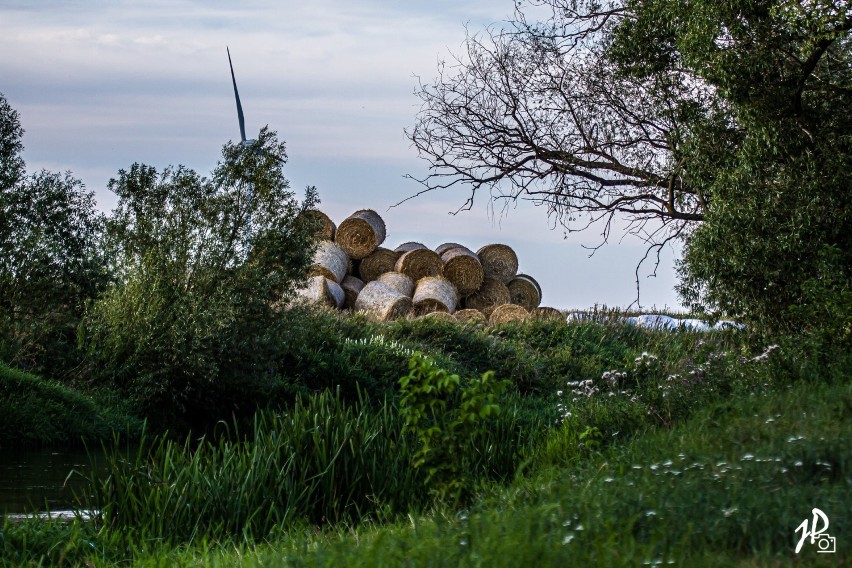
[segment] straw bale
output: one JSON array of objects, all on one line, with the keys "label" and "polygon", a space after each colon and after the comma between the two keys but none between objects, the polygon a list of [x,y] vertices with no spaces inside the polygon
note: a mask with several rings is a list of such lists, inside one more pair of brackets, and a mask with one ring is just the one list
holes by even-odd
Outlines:
[{"label": "straw bale", "polygon": [[383,219],[374,210],[358,210],[341,223],[336,232],[335,240],[347,253],[351,258],[360,259],[364,258],[374,251],[385,239],[386,229]]},{"label": "straw bale", "polygon": [[511,303],[520,305],[530,311],[538,307],[541,302],[542,296],[542,292],[540,286],[537,281],[528,275],[518,274],[507,286],[510,292],[511,298]]},{"label": "straw bale", "polygon": [[391,272],[387,272],[379,276],[378,280],[393,289],[410,298],[413,296],[415,289],[415,281],[407,275],[393,271],[392,270]]},{"label": "straw bale", "polygon": [[429,248],[423,244],[418,242],[407,242],[400,245],[393,250],[401,254],[407,252],[411,250],[425,249]]},{"label": "straw bale", "polygon": [[314,254],[313,263],[308,272],[308,276],[313,276],[322,275],[338,283],[342,282],[347,273],[349,264],[349,258],[344,250],[334,242],[330,241],[320,241]]},{"label": "straw bale", "polygon": [[318,239],[334,241],[336,229],[337,228],[334,222],[324,213],[318,210],[306,210],[298,216],[302,217],[303,216],[318,223],[319,227],[315,234]]},{"label": "straw bale", "polygon": [[551,307],[539,307],[531,311],[531,316],[540,319],[553,319],[562,321],[566,321],[566,316],[559,310],[555,308]]},{"label": "straw bale", "polygon": [[458,323],[458,320],[452,315],[447,312],[439,311],[434,311],[418,316],[417,319],[422,319],[437,320],[446,321],[454,323]]},{"label": "straw bale", "polygon": [[499,280],[507,285],[514,278],[517,273],[518,267],[518,259],[516,253],[509,246],[502,244],[490,244],[478,249],[477,254],[483,266],[485,277]]},{"label": "straw bale", "polygon": [[483,312],[487,318],[497,306],[510,303],[510,294],[508,289],[505,284],[498,280],[486,277],[483,281],[482,285],[478,291],[465,298],[463,307],[477,309]]},{"label": "straw bale", "polygon": [[400,256],[395,265],[394,270],[408,275],[416,281],[428,276],[440,276],[442,272],[443,263],[440,257],[434,252],[428,249],[416,249],[404,253]]},{"label": "straw bale", "polygon": [[484,279],[484,271],[479,259],[475,253],[464,247],[457,247],[445,251],[441,258],[443,262],[443,276],[453,283],[461,296],[466,296],[478,291]]},{"label": "straw bale", "polygon": [[383,247],[378,247],[375,251],[360,261],[359,270],[360,278],[366,283],[378,279],[380,275],[386,272],[394,271],[394,267],[401,254]]},{"label": "straw bale", "polygon": [[413,298],[413,304],[416,314],[421,315],[437,311],[453,313],[458,303],[458,293],[454,285],[448,280],[439,276],[429,276],[418,280]]},{"label": "straw bale", "polygon": [[494,325],[498,325],[510,322],[520,321],[524,321],[529,318],[529,312],[522,306],[514,304],[503,304],[496,307],[489,316],[489,324]]},{"label": "straw bale", "polygon": [[453,315],[459,322],[470,323],[486,322],[487,320],[486,316],[479,310],[471,308],[467,308],[456,311]]},{"label": "straw bale", "polygon": [[342,289],[345,293],[345,300],[343,306],[345,308],[353,308],[358,295],[365,285],[363,281],[356,277],[350,275],[346,276],[341,284]]},{"label": "straw bale", "polygon": [[372,317],[382,321],[386,321],[406,316],[411,311],[412,303],[411,299],[399,293],[380,281],[375,280],[365,284],[355,303],[355,309],[359,311],[365,311]]},{"label": "straw bale", "polygon": [[442,255],[449,250],[456,248],[461,248],[469,250],[468,248],[458,243],[448,242],[449,243],[444,243],[435,248],[435,252],[440,256],[444,256]]},{"label": "straw bale", "polygon": [[341,307],[345,299],[345,294],[343,290],[336,282],[321,275],[317,275],[309,278],[306,285],[302,288],[297,290],[294,302],[300,302],[325,305],[333,307]]}]

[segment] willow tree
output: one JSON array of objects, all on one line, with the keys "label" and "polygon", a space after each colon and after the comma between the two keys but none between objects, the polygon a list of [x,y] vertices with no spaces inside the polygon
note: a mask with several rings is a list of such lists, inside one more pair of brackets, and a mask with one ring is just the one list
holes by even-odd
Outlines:
[{"label": "willow tree", "polygon": [[525,199],[544,206],[569,231],[580,231],[602,221],[606,242],[617,223],[646,240],[651,253],[674,239],[684,242],[681,292],[688,305],[718,310],[760,323],[794,325],[790,307],[809,303],[802,286],[827,270],[848,287],[848,260],[850,120],[849,108],[852,78],[849,33],[852,24],[846,2],[733,1],[617,0],[531,0],[518,2],[512,21],[467,36],[463,53],[441,66],[435,82],[422,83],[417,93],[422,101],[416,124],[407,134],[430,168],[422,189],[466,188],[465,209],[482,192],[493,201]]}]

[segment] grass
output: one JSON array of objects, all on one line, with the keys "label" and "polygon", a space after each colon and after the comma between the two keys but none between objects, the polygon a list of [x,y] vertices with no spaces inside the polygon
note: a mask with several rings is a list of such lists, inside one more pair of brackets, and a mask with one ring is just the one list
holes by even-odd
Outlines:
[{"label": "grass", "polygon": [[138,433],[142,422],[129,414],[125,406],[112,395],[103,394],[97,399],[87,396],[60,383],[8,367],[0,363],[0,442],[0,448],[38,446],[80,445],[85,441],[109,440],[114,432]]},{"label": "grass", "polygon": [[[318,312],[305,319],[285,346],[298,402],[258,413],[250,427],[217,425],[204,439],[155,436],[131,457],[114,452],[110,476],[96,480],[96,500],[86,505],[104,511],[99,523],[5,525],[0,536],[0,562],[57,564],[238,565],[627,565],[777,566],[798,562],[828,565],[843,557],[817,555],[810,545],[796,558],[794,529],[817,506],[830,515],[832,535],[849,534],[850,475],[852,388],[847,364],[819,374],[809,360],[788,346],[753,349],[737,331],[703,333],[646,330],[608,320],[570,324],[542,321],[491,328],[448,326],[441,322],[403,321],[383,326],[361,319]],[[465,466],[479,481],[475,498],[461,511],[430,499],[422,470],[412,469],[413,441],[403,435],[396,399],[397,382],[412,351],[426,352],[445,369],[469,378],[490,367],[514,385],[499,403],[508,410],[478,447],[467,448]]]}]

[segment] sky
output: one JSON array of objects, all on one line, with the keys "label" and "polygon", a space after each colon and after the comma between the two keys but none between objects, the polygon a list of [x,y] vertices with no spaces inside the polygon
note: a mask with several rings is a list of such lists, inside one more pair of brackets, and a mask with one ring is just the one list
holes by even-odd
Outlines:
[{"label": "sky", "polygon": [[[469,195],[463,190],[430,192],[395,207],[390,207],[422,189],[405,175],[421,178],[427,174],[427,162],[419,158],[403,132],[414,125],[420,101],[414,94],[419,78],[426,82],[436,77],[439,62],[461,52],[466,28],[473,32],[506,20],[514,7],[512,0],[397,2],[374,0],[254,1],[0,0],[0,91],[20,114],[28,170],[69,171],[96,194],[99,207],[108,212],[116,203],[106,184],[119,170],[139,161],[156,167],[183,164],[207,175],[214,168],[225,141],[240,139],[226,50],[230,46],[249,139],[266,124],[286,142],[289,160],[284,172],[299,195],[308,184],[318,188],[322,209],[338,224],[356,209],[374,209],[386,220],[388,248],[412,240],[434,247],[446,241],[460,242],[475,250],[488,243],[506,243],[518,253],[520,271],[537,278],[543,290],[543,305],[569,309],[595,306],[626,307],[636,300],[636,267],[646,247],[634,238],[614,239],[591,256],[589,248],[600,243],[600,230],[567,235],[538,207],[522,202],[506,211],[478,198],[471,210],[452,215]],[[679,309],[674,264],[679,251],[667,248],[653,277],[650,262],[638,272],[642,307]]]}]

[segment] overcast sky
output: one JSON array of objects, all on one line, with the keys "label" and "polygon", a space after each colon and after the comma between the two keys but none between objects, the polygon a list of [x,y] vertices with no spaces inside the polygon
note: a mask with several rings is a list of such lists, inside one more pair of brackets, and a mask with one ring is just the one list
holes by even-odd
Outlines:
[{"label": "overcast sky", "polygon": [[[522,204],[504,214],[492,211],[485,200],[477,201],[472,211],[450,216],[468,197],[464,192],[431,192],[388,211],[388,207],[421,188],[403,175],[424,176],[426,169],[402,131],[412,126],[420,103],[414,95],[418,75],[427,81],[435,77],[438,61],[461,49],[467,25],[473,32],[510,16],[512,0],[397,2],[374,0],[254,1],[0,0],[0,90],[22,118],[27,169],[69,170],[97,194],[100,208],[108,211],[116,202],[105,186],[118,170],[138,161],[159,167],[179,163],[208,174],[216,164],[224,141],[240,138],[225,48],[230,45],[249,138],[267,123],[287,144],[289,159],[285,172],[298,193],[307,185],[317,185],[324,210],[338,223],[356,209],[373,208],[384,217],[388,230],[387,247],[414,239],[432,247],[447,241],[459,241],[474,249],[491,242],[507,243],[518,252],[521,271],[536,277],[544,291],[544,304],[562,308],[583,308],[598,304],[627,307],[636,297],[634,268],[645,251],[641,243],[631,238],[602,247],[591,259],[585,246],[598,245],[599,235],[593,231],[567,237],[547,219],[544,209]],[[640,274],[642,306],[680,307],[675,292],[674,251],[666,249],[655,279]]]}]

